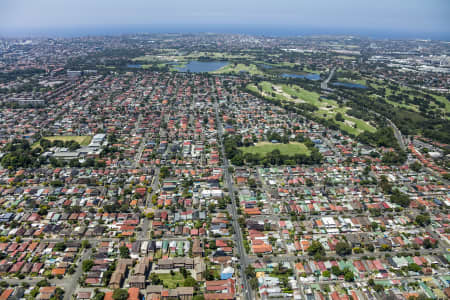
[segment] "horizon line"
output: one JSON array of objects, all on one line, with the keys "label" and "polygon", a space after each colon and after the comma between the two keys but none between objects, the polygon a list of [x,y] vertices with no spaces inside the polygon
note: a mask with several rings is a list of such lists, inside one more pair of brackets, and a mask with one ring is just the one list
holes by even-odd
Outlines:
[{"label": "horizon line", "polygon": [[325,36],[353,36],[378,39],[398,39],[411,40],[418,39],[431,40],[450,41],[450,32],[445,31],[419,32],[412,30],[397,30],[393,29],[389,30],[381,28],[364,28],[328,27],[308,26],[296,25],[292,26],[283,24],[268,26],[257,24],[212,24],[208,25],[202,24],[133,24],[117,25],[111,24],[107,25],[97,24],[78,24],[80,25],[57,27],[50,26],[40,27],[12,27],[0,29],[0,38],[49,37],[57,37],[68,38],[92,36],[118,36],[122,35],[167,34],[238,34],[254,36],[292,37],[295,36],[312,36],[316,35]]}]

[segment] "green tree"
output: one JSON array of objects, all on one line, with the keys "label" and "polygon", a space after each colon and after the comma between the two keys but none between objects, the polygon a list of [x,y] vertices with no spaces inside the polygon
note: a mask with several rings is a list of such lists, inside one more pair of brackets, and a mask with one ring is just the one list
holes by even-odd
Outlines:
[{"label": "green tree", "polygon": [[93,300],[103,300],[105,295],[105,293],[100,291],[98,292],[97,292],[93,298]]},{"label": "green tree", "polygon": [[434,248],[436,246],[436,242],[434,243],[432,242],[430,238],[425,238],[423,241],[423,247],[426,249]]},{"label": "green tree", "polygon": [[116,300],[127,300],[128,298],[128,293],[126,289],[115,289],[113,293],[113,299]]},{"label": "green tree", "polygon": [[338,255],[343,256],[351,254],[352,250],[351,246],[345,242],[341,241],[336,244],[335,250]]},{"label": "green tree", "polygon": [[389,165],[400,165],[404,163],[406,161],[407,157],[406,153],[405,152],[400,150],[395,152],[393,151],[386,152],[382,158],[382,162]]},{"label": "green tree", "polygon": [[343,117],[342,113],[338,112],[335,116],[335,120],[340,122],[344,122],[345,120]]},{"label": "green tree", "polygon": [[184,280],[183,285],[185,287],[196,287],[197,283],[197,281],[192,277],[190,276],[188,277]]},{"label": "green tree", "polygon": [[89,241],[87,240],[83,240],[81,245],[82,245],[83,248],[88,249],[92,246],[91,245]]},{"label": "green tree", "polygon": [[375,287],[373,287],[376,292],[378,292],[378,293],[383,291],[384,289],[383,285],[377,284],[375,285],[373,286]]},{"label": "green tree", "polygon": [[252,278],[256,276],[256,274],[255,270],[253,266],[249,265],[246,269],[245,271],[245,275],[250,278]]},{"label": "green tree", "polygon": [[49,281],[48,281],[45,279],[43,279],[36,283],[36,285],[38,288],[48,286],[50,285]]},{"label": "green tree", "polygon": [[60,252],[65,250],[66,248],[66,246],[64,242],[60,242],[56,243],[53,249],[54,251],[58,251]]},{"label": "green tree", "polygon": [[180,273],[182,274],[183,278],[187,278],[188,274],[188,270],[187,272],[186,268],[182,267],[180,269]]},{"label": "green tree", "polygon": [[84,260],[82,263],[82,268],[83,272],[88,272],[94,265],[94,264],[93,260]]},{"label": "green tree", "polygon": [[392,194],[390,198],[391,202],[392,202],[406,208],[407,207],[408,207],[411,201],[408,195],[405,194],[401,192],[397,189],[395,189]]},{"label": "green tree", "polygon": [[119,253],[121,258],[130,258],[130,253],[128,247],[127,247],[124,245],[119,248]]},{"label": "green tree", "polygon": [[368,244],[370,245],[366,245],[366,247],[368,251],[372,252],[376,249],[375,248],[373,244]]},{"label": "green tree", "polygon": [[62,288],[58,287],[55,290],[54,296],[49,299],[52,300],[62,300],[64,295],[64,290]]},{"label": "green tree", "polygon": [[160,172],[159,175],[161,179],[167,178],[170,174],[170,171],[168,167],[166,166],[164,166],[160,168]]},{"label": "green tree", "polygon": [[372,231],[376,231],[378,227],[378,223],[374,222],[372,222],[371,225]]},{"label": "green tree", "polygon": [[250,285],[252,289],[256,289],[258,286],[258,279],[255,277],[254,277],[250,279]]},{"label": "green tree", "polygon": [[415,162],[409,165],[409,166],[413,171],[418,172],[421,170],[422,166],[418,161],[415,161]]},{"label": "green tree", "polygon": [[325,255],[325,250],[322,244],[318,241],[313,241],[307,251],[310,256],[314,256],[321,255],[321,256]]},{"label": "green tree", "polygon": [[343,271],[337,266],[332,266],[331,268],[331,272],[334,276],[338,276],[343,275]]},{"label": "green tree", "polygon": [[421,271],[422,268],[417,264],[416,263],[412,263],[408,265],[408,270],[413,272],[417,272],[417,273]]},{"label": "green tree", "polygon": [[417,224],[423,227],[424,227],[430,224],[431,222],[430,216],[427,214],[420,214],[416,216],[415,221]]},{"label": "green tree", "polygon": [[155,273],[151,273],[150,278],[149,278],[151,282],[153,285],[157,285],[161,284],[162,281],[161,280],[157,274]]},{"label": "green tree", "polygon": [[354,273],[350,270],[346,270],[344,276],[345,281],[350,282],[354,281]]}]

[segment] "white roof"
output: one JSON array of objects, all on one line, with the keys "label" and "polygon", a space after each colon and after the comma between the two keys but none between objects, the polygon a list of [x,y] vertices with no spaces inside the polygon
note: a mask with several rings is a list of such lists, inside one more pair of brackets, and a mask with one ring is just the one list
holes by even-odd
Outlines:
[{"label": "white roof", "polygon": [[325,225],[335,225],[335,222],[333,218],[331,217],[323,217],[322,220]]}]

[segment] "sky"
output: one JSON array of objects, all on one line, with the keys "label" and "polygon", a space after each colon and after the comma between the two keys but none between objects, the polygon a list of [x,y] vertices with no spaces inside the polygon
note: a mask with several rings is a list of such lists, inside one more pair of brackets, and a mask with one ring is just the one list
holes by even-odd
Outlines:
[{"label": "sky", "polygon": [[217,31],[226,32],[227,28],[234,32],[250,28],[263,30],[278,29],[301,34],[302,30],[345,33],[374,32],[384,32],[387,36],[391,32],[415,33],[419,36],[428,35],[450,36],[450,0],[0,0],[0,35],[16,32],[26,33],[59,31],[66,29],[82,28],[86,29],[111,28],[149,28],[150,30],[172,32],[178,28],[183,31],[190,27],[194,31],[212,32]]}]

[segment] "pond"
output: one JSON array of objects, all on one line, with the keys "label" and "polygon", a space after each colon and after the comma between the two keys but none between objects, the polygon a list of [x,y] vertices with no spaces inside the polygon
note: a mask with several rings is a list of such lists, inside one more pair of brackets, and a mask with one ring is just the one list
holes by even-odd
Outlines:
[{"label": "pond", "polygon": [[142,65],[140,64],[128,64],[127,67],[130,68],[142,68]]},{"label": "pond", "polygon": [[344,82],[335,82],[331,84],[335,86],[341,86],[349,88],[357,88],[366,89],[367,87],[367,86],[360,84]]},{"label": "pond", "polygon": [[300,75],[298,74],[293,74],[285,73],[281,75],[281,76],[285,78],[300,78],[304,79],[313,80],[315,81],[320,80],[320,74],[313,73],[309,73]]},{"label": "pond", "polygon": [[210,72],[215,71],[229,64],[227,61],[190,61],[183,67],[176,67],[175,69],[181,72],[190,72],[195,73]]},{"label": "pond", "polygon": [[261,67],[267,69],[271,69],[274,67],[272,65],[262,64]]}]

